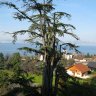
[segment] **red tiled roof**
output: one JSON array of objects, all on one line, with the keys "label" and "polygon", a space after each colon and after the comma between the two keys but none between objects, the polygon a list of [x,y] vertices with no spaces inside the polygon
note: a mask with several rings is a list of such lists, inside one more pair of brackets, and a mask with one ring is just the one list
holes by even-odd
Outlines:
[{"label": "red tiled roof", "polygon": [[70,70],[74,72],[77,71],[81,71],[79,72],[84,73],[90,71],[90,67],[89,69],[88,66],[81,64],[77,64],[73,65],[71,68],[67,69]]}]

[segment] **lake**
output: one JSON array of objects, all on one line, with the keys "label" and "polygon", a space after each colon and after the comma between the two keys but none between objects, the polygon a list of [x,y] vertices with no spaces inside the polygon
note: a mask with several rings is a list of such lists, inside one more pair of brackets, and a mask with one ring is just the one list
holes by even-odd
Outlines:
[{"label": "lake", "polygon": [[[26,47],[31,47],[35,45],[32,45],[24,43],[18,43],[14,44],[10,43],[0,43],[0,52],[4,53],[5,54],[11,54],[15,52],[20,52],[21,54],[25,54],[25,53],[18,50],[18,48],[28,46]],[[83,45],[79,47],[78,50],[85,54],[89,53],[90,54],[96,54],[96,46],[91,46]]]}]

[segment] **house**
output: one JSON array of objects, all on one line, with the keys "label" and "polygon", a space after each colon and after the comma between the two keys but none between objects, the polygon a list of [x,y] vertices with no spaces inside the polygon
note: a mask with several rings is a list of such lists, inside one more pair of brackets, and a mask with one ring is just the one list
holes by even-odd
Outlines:
[{"label": "house", "polygon": [[72,53],[67,53],[67,50],[64,50],[63,54],[63,58],[67,59],[68,60],[73,58],[73,57]]},{"label": "house", "polygon": [[73,57],[72,53],[68,53],[66,49],[64,49],[63,52],[62,57],[68,60],[72,59]]},{"label": "house", "polygon": [[40,55],[39,60],[42,61],[43,61],[44,57],[43,55]]},{"label": "house", "polygon": [[81,64],[76,64],[67,69],[67,73],[72,76],[82,78],[87,78],[88,76],[88,72],[92,69],[88,68],[88,66]]},{"label": "house", "polygon": [[86,63],[87,61],[84,57],[84,55],[80,54],[76,56],[73,56],[75,62],[78,63]]},{"label": "house", "polygon": [[78,63],[76,62],[81,63],[86,63],[87,62],[86,59],[74,59],[75,62]]},{"label": "house", "polygon": [[96,62],[96,56],[92,56],[92,61]]},{"label": "house", "polygon": [[96,70],[96,62],[88,62],[87,66],[92,70]]},{"label": "house", "polygon": [[64,55],[64,58],[68,60],[71,59],[72,59],[72,54],[70,53],[68,53]]}]

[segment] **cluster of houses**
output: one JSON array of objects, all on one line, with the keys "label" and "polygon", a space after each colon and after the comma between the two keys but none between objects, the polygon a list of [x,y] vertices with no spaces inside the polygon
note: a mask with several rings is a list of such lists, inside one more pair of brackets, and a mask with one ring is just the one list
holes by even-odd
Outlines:
[{"label": "cluster of houses", "polygon": [[[91,58],[85,58],[85,56],[81,54],[71,53],[67,53],[67,51],[65,51],[62,56],[64,58],[68,60],[73,59],[75,63],[74,64],[70,64],[72,65],[68,64],[71,65],[66,67],[66,72],[70,75],[75,77],[84,78],[89,78],[90,76],[89,72],[90,73],[92,73],[92,71],[96,70],[96,56],[92,56]],[[42,57],[44,56],[39,54],[37,57],[39,58],[37,59],[41,61],[45,58]],[[24,57],[22,60],[26,60]]]},{"label": "cluster of houses", "polygon": [[[71,65],[69,63],[70,66],[67,67],[66,72],[70,75],[75,77],[84,78],[90,78],[90,74],[88,73],[92,73],[93,70],[96,70],[96,56],[90,57],[92,58],[85,58],[85,56],[81,54],[71,53],[67,53],[67,51],[64,51],[62,57],[68,60],[73,59],[75,63]],[[41,61],[43,60],[43,56],[41,54],[39,57],[40,62]]]}]

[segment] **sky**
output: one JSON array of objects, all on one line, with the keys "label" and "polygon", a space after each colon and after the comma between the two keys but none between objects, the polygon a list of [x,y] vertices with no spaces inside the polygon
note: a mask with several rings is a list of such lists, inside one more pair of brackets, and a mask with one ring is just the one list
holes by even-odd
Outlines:
[{"label": "sky", "polygon": [[[71,42],[76,44],[87,45],[96,45],[96,0],[54,0],[54,6],[56,9],[56,11],[61,11],[69,13],[72,16],[70,20],[67,20],[67,23],[69,23],[75,26],[76,28],[77,29],[73,32],[81,39],[78,41],[74,39],[70,36],[66,36],[65,34],[65,37],[59,38],[63,41],[65,40],[67,42]],[[25,22],[26,21],[22,22],[17,21],[19,20],[15,20],[12,18],[14,11],[14,10],[9,9],[6,7],[0,7],[0,14],[1,12],[0,17],[0,43],[7,43],[12,41],[12,37],[8,34],[4,33],[7,32],[14,32],[14,31],[22,29],[22,28],[25,29],[29,26],[29,23]],[[26,36],[24,37],[20,36],[18,42],[21,42],[25,39],[23,38],[27,38]],[[66,22],[66,18],[64,18],[64,22]]]}]

